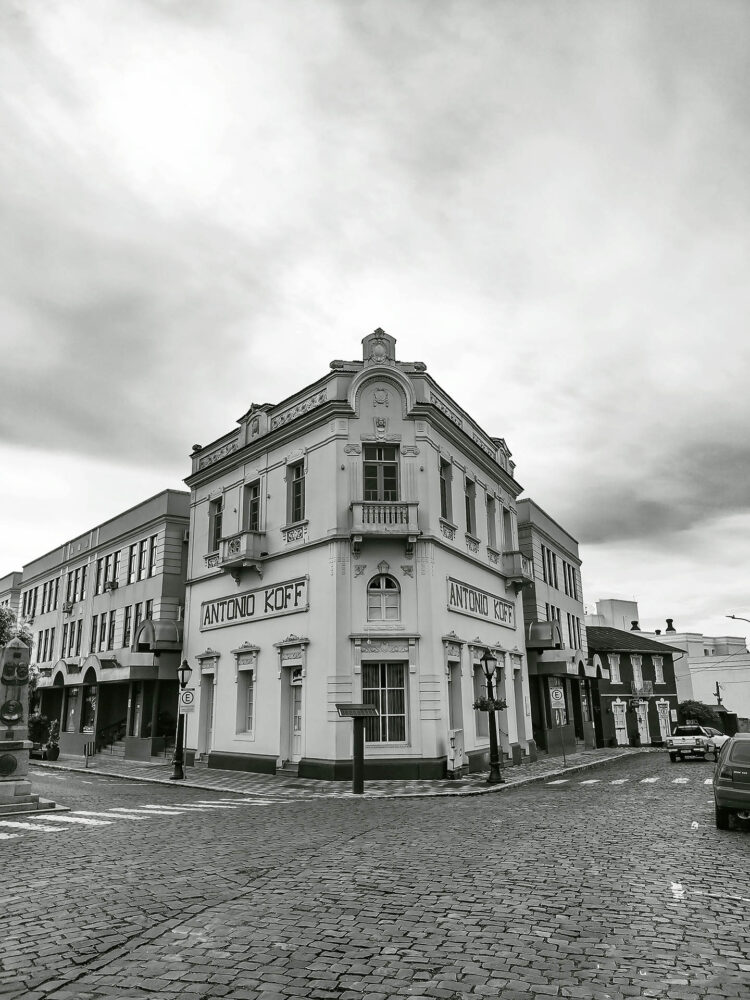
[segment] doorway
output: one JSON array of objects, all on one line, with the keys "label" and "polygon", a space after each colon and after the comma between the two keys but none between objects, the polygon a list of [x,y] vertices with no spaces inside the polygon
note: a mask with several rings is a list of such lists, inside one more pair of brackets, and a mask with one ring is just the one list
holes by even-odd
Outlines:
[{"label": "doorway", "polygon": [[639,737],[642,745],[650,744],[650,735],[648,721],[648,703],[642,702],[635,707]]},{"label": "doorway", "polygon": [[664,741],[671,735],[670,714],[670,707],[669,702],[665,701],[657,702],[657,711],[659,726],[661,740]]},{"label": "doorway", "polygon": [[624,702],[613,702],[612,706],[612,710],[614,722],[616,742],[618,746],[628,746],[628,741],[626,719],[626,706]]},{"label": "doorway", "polygon": [[448,725],[450,730],[457,729],[463,729],[462,698],[461,685],[461,665],[455,661],[448,664]]},{"label": "doorway", "polygon": [[201,698],[202,727],[204,736],[204,748],[202,752],[208,754],[212,750],[213,740],[214,705],[214,675],[212,674],[203,674],[201,678],[201,690],[200,694]]},{"label": "doorway", "polygon": [[290,676],[290,713],[290,731],[291,737],[290,760],[296,763],[300,761],[302,757],[303,736],[302,667],[291,669]]}]

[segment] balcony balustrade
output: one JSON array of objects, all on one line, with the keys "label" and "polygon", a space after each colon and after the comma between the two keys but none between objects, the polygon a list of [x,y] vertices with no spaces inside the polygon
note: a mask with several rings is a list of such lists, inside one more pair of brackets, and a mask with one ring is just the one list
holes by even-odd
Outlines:
[{"label": "balcony balustrade", "polygon": [[517,550],[503,553],[502,562],[502,571],[506,578],[506,586],[512,586],[517,592],[523,587],[533,583],[533,564],[531,558],[520,551]]},{"label": "balcony balustrade", "polygon": [[262,558],[267,554],[265,550],[265,533],[256,531],[243,531],[234,535],[220,539],[219,566],[235,573],[246,567],[254,567],[261,573]]},{"label": "balcony balustrade", "polygon": [[353,553],[358,556],[364,538],[402,537],[406,543],[407,554],[411,554],[417,537],[420,533],[418,525],[418,501],[364,501],[351,504],[352,519],[351,532]]}]

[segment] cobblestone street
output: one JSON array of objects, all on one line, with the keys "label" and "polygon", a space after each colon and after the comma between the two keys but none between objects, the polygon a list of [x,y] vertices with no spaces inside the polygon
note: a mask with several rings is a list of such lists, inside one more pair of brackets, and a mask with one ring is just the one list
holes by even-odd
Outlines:
[{"label": "cobblestone street", "polygon": [[390,799],[294,798],[275,796],[271,784],[263,797],[141,783],[109,776],[34,769],[35,790],[72,810],[39,820],[12,816],[0,826],[4,927],[0,995],[18,1000],[130,998],[352,998],[500,996],[520,1000],[543,997],[744,998],[750,990],[749,833],[715,830],[710,782],[713,763],[670,764],[664,753],[647,753],[496,795]]}]

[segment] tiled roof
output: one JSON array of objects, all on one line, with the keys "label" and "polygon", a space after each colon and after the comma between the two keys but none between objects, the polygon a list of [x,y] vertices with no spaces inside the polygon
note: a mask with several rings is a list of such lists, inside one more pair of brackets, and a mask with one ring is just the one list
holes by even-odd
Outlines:
[{"label": "tiled roof", "polygon": [[587,626],[586,631],[589,650],[598,652],[602,651],[654,653],[685,653],[682,649],[646,638],[634,632],[603,626]]}]

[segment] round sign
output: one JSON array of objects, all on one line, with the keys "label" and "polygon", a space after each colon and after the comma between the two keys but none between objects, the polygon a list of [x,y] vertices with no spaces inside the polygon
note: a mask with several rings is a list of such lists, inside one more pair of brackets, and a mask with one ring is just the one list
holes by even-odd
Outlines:
[{"label": "round sign", "polygon": [[195,693],[191,690],[186,690],[180,693],[180,700],[183,705],[193,705],[195,698]]},{"label": "round sign", "polygon": [[550,690],[550,699],[552,704],[558,706],[564,704],[564,691],[562,687],[552,687]]},{"label": "round sign", "polygon": [[0,755],[0,776],[6,777],[14,773],[18,766],[18,761],[16,757],[10,754]]}]

